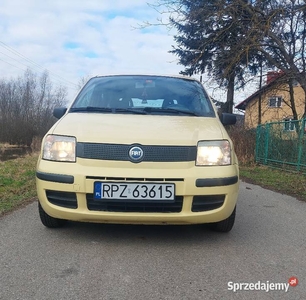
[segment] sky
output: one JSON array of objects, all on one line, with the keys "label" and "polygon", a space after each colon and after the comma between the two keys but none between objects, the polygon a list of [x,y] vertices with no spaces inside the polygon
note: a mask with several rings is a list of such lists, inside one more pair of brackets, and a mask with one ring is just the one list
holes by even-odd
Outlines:
[{"label": "sky", "polygon": [[[66,86],[68,90],[68,97],[71,102],[79,89],[80,79],[98,75],[140,73],[176,75],[185,68],[178,64],[177,57],[169,53],[175,43],[173,37],[175,33],[174,29],[170,30],[163,26],[142,26],[145,22],[156,23],[159,18],[168,16],[160,14],[143,0],[1,0],[0,11],[0,79],[10,79],[23,75],[24,71],[28,68],[39,75],[47,69],[53,84]],[[209,94],[218,101],[225,101],[226,93],[217,88],[212,82],[205,77],[205,86]],[[234,103],[238,103],[249,95],[248,90],[238,94]],[[200,79],[196,74],[195,78]]]}]

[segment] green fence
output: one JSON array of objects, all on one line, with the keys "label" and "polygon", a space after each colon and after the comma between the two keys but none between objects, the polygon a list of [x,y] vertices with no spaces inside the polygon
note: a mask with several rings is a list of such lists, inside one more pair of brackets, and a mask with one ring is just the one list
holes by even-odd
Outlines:
[{"label": "green fence", "polygon": [[264,124],[257,127],[256,138],[256,154],[255,152],[256,162],[261,164],[268,165],[278,168],[306,173],[306,119],[300,120],[292,120],[281,122],[276,122]]}]

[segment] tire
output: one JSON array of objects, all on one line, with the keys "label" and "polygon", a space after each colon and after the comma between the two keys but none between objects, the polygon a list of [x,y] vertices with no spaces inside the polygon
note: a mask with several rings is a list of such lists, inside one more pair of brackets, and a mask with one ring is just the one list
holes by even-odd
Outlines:
[{"label": "tire", "polygon": [[49,228],[58,228],[63,227],[66,222],[66,220],[54,218],[48,215],[43,209],[40,203],[38,203],[38,206],[40,218],[43,225]]},{"label": "tire", "polygon": [[235,221],[236,209],[236,205],[231,215],[226,219],[215,223],[211,223],[210,226],[211,230],[218,232],[230,232],[233,227]]}]

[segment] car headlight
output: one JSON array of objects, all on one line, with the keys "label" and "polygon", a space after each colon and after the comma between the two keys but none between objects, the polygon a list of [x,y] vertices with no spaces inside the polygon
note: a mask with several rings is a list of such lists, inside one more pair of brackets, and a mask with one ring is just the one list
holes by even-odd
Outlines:
[{"label": "car headlight", "polygon": [[76,138],[74,137],[55,135],[47,135],[44,141],[43,148],[42,158],[46,160],[57,161],[71,162],[75,162],[76,160]]},{"label": "car headlight", "polygon": [[222,141],[202,141],[198,142],[197,150],[197,154],[196,165],[199,166],[210,166],[215,165],[219,166],[230,165],[231,163],[231,147],[229,141],[225,140],[220,140]]}]

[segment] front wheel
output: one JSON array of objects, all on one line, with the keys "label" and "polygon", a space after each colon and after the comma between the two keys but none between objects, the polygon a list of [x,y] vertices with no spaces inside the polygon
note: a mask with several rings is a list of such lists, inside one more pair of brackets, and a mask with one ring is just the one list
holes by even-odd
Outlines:
[{"label": "front wheel", "polygon": [[234,224],[235,220],[236,210],[236,205],[231,215],[226,219],[215,223],[211,223],[210,226],[210,227],[213,231],[222,232],[227,232],[231,231],[232,228]]},{"label": "front wheel", "polygon": [[38,206],[40,218],[43,225],[49,228],[58,228],[63,226],[66,222],[66,220],[54,218],[48,215],[43,209],[40,203],[38,201]]}]

